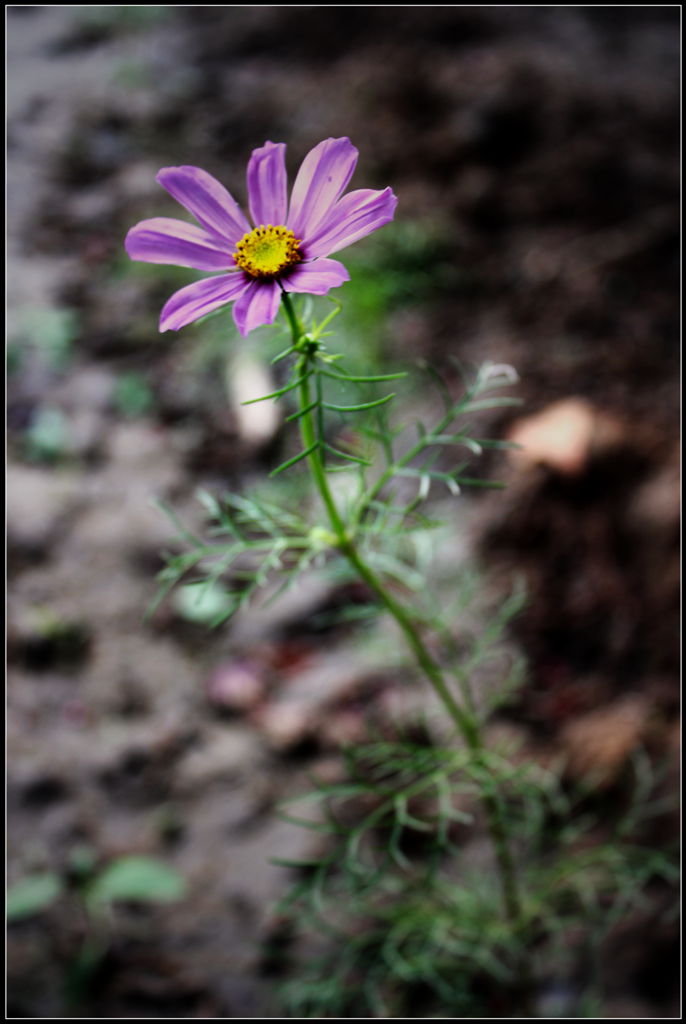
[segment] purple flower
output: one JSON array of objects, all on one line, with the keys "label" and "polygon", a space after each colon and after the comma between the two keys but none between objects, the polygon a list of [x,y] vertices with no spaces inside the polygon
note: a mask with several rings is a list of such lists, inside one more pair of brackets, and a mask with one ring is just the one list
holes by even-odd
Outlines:
[{"label": "purple flower", "polygon": [[277,315],[282,291],[322,295],[350,279],[345,266],[329,257],[392,220],[397,200],[390,187],[380,191],[361,189],[343,195],[355,168],[359,152],[346,137],[322,141],[307,154],[296,176],[288,204],[284,144],[268,142],[252,153],[247,170],[247,190],[253,227],[229,192],[207,172],[192,166],[163,168],[156,177],[159,183],[194,216],[200,226],[165,217],[143,220],[128,232],[125,244],[130,258],[146,262],[178,265],[217,273],[182,288],[169,299],[161,311],[160,331],[180,328],[233,301],[233,317],[243,337],[258,326],[272,323]]}]

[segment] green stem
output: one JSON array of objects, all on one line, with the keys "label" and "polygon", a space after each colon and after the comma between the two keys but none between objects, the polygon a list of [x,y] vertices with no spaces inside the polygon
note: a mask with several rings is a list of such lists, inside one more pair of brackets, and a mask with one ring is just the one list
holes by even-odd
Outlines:
[{"label": "green stem", "polygon": [[[302,441],[305,449],[310,451],[308,459],[315,484],[328,514],[338,548],[396,621],[421,668],[477,762],[484,770],[488,770],[478,716],[464,710],[455,699],[440,668],[428,650],[409,614],[388,590],[372,568],[364,561],[346,527],[330,490],[322,457],[322,450],[316,426],[308,369],[313,366],[317,351],[308,348],[305,332],[295,312],[289,294],[282,292],[282,301],[292,334],[294,350],[300,352],[296,374],[300,378],[299,393],[300,403],[299,418]],[[501,810],[496,795],[486,791],[481,797],[500,873],[505,911],[512,924],[519,924],[522,914],[516,874]]]},{"label": "green stem", "polygon": [[282,305],[289,323],[293,342],[293,348],[298,350],[305,333],[303,327],[298,318],[293,306],[292,301],[288,292],[282,290]]}]

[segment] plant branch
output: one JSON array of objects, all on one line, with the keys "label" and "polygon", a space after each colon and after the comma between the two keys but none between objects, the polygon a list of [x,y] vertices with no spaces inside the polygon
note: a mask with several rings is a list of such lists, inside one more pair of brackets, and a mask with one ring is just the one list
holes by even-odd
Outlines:
[{"label": "plant branch", "polygon": [[[316,344],[310,341],[297,317],[289,295],[283,291],[282,301],[292,334],[293,349],[299,353],[295,376],[299,383],[299,421],[302,440],[315,484],[327,512],[336,540],[336,546],[398,624],[421,669],[448,713],[467,746],[484,771],[490,771],[485,758],[479,720],[456,701],[439,666],[430,654],[411,616],[389,591],[376,573],[363,559],[339,512],[329,486],[322,458],[323,438],[318,430],[315,415],[319,413],[320,397],[313,399],[309,380],[315,370]],[[481,795],[500,874],[506,915],[513,925],[518,925],[523,919],[516,875],[502,813],[496,793],[488,790]],[[388,469],[366,496],[356,520],[393,474],[398,464]],[[433,433],[441,435],[454,416],[454,407],[441,420]],[[426,445],[423,439],[399,461],[403,466]]]}]

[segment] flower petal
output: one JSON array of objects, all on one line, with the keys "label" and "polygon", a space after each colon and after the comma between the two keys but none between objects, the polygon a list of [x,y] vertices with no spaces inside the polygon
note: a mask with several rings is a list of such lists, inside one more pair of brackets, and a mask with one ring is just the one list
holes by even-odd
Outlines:
[{"label": "flower petal", "polygon": [[358,152],[346,136],[338,139],[330,138],[318,144],[306,156],[299,170],[293,187],[287,225],[297,237],[303,239],[312,234],[332,206],[347,186],[357,164]]},{"label": "flower petal", "polygon": [[287,214],[287,178],[285,164],[285,144],[266,142],[262,148],[254,150],[248,165],[247,174],[247,183],[251,216],[256,226],[271,224],[275,226],[284,225]]},{"label": "flower petal", "polygon": [[229,243],[230,248],[250,229],[250,224],[237,203],[223,185],[207,172],[199,168],[191,166],[162,168],[155,179],[209,231]]},{"label": "flower petal", "polygon": [[160,319],[160,333],[170,329],[177,330],[237,298],[249,287],[249,279],[242,271],[203,279],[186,286],[173,294],[162,309]]},{"label": "flower petal", "polygon": [[132,259],[157,264],[169,264],[209,271],[228,270],[233,264],[233,259],[228,249],[222,249],[220,241],[199,227],[169,218],[153,218],[141,222],[128,231],[125,241],[126,251]]},{"label": "flower petal", "polygon": [[306,258],[326,256],[345,248],[393,219],[397,202],[397,198],[389,187],[382,191],[364,189],[351,192],[341,198],[334,206],[318,227],[315,234],[304,240],[301,248]]},{"label": "flower petal", "polygon": [[350,279],[349,274],[345,266],[336,260],[324,259],[320,259],[307,263],[302,263],[295,267],[282,281],[283,288],[287,291],[324,295],[332,288],[339,286]]},{"label": "flower petal", "polygon": [[277,315],[279,309],[281,290],[276,281],[267,281],[255,279],[249,283],[247,287],[234,306],[233,312],[234,320],[240,332],[244,337],[251,331],[260,326],[273,323]]}]

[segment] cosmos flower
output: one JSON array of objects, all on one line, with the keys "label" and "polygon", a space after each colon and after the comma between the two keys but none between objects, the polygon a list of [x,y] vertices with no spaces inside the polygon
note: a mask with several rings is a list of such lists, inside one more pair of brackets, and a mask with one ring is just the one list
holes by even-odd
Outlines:
[{"label": "cosmos flower", "polygon": [[253,227],[229,192],[212,175],[191,165],[161,169],[156,180],[194,217],[200,226],[163,216],[142,221],[128,232],[125,245],[131,259],[152,263],[169,264],[216,272],[177,291],[166,303],[160,315],[160,331],[177,330],[232,301],[234,320],[243,337],[258,326],[272,323],[278,312],[282,291],[322,295],[350,279],[345,266],[329,257],[392,220],[397,200],[390,187],[380,191],[361,189],[343,195],[355,168],[359,152],[346,137],[322,141],[309,152],[299,168],[288,203],[284,144],[268,142],[252,153],[247,170],[247,190]]}]

